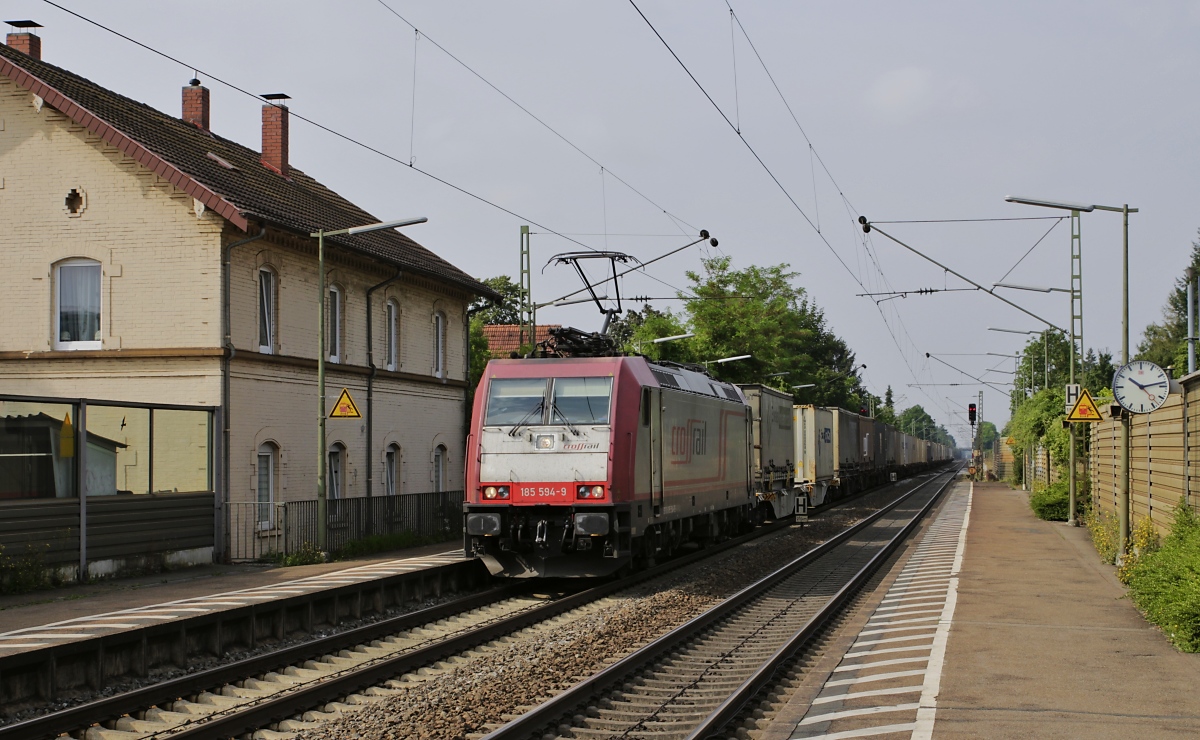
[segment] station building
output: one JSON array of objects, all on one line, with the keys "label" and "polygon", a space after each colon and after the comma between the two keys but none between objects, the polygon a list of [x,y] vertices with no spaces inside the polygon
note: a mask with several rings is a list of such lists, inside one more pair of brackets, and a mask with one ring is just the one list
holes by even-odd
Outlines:
[{"label": "station building", "polygon": [[[230,506],[315,498],[317,462],[317,241],[310,233],[372,224],[381,220],[321,185],[289,162],[288,109],[279,99],[263,106],[261,152],[231,141],[210,130],[210,93],[197,79],[182,88],[181,117],[163,113],[41,60],[41,38],[21,31],[0,47],[0,287],[6,303],[0,335],[0,394],[194,406],[214,410],[212,414],[159,413],[148,422],[129,408],[94,406],[87,420],[95,459],[83,485],[92,496],[210,490],[228,528]],[[468,304],[492,290],[400,232],[385,230],[326,239],[325,296],[328,405],[346,387],[364,418],[328,421],[328,496],[342,498],[462,489],[468,367]],[[0,411],[10,443],[30,449],[34,438],[63,438],[64,414],[46,416],[35,404],[7,404]],[[10,467],[0,499],[75,497],[73,487],[27,468]]]}]

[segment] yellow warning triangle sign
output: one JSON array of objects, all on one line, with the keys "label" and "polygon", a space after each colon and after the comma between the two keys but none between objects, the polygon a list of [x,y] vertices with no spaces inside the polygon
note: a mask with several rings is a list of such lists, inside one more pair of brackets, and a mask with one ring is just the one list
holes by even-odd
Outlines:
[{"label": "yellow warning triangle sign", "polygon": [[1101,420],[1101,414],[1095,402],[1087,389],[1083,389],[1078,400],[1072,408],[1066,418],[1070,422],[1095,422]]},{"label": "yellow warning triangle sign", "polygon": [[357,406],[349,394],[347,389],[343,388],[340,395],[334,405],[333,409],[329,415],[329,418],[361,418],[361,414]]}]

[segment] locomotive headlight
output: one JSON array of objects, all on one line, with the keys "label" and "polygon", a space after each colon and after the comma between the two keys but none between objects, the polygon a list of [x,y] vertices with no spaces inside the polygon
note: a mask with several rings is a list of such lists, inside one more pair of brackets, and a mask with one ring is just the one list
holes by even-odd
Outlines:
[{"label": "locomotive headlight", "polygon": [[534,445],[536,450],[554,450],[555,436],[551,434],[542,434],[535,437]]},{"label": "locomotive headlight", "polygon": [[581,499],[596,498],[602,498],[604,494],[604,487],[599,485],[593,486],[581,485],[577,487],[577,498]]},{"label": "locomotive headlight", "polygon": [[509,486],[500,486],[496,488],[497,493],[497,497],[501,499],[508,499],[510,495],[510,490]]},{"label": "locomotive headlight", "polygon": [[483,491],[483,497],[486,499],[493,499],[497,498],[498,490],[496,486],[486,486]]}]

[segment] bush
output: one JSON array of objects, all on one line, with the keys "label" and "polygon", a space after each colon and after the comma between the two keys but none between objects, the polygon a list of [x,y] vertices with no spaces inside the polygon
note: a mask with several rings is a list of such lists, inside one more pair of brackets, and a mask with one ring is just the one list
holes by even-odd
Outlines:
[{"label": "bush", "polygon": [[1084,524],[1088,529],[1095,547],[1103,562],[1111,565],[1115,563],[1118,550],[1118,526],[1116,516],[1103,511],[1089,510],[1084,517]]},{"label": "bush", "polygon": [[1159,626],[1177,647],[1186,652],[1200,652],[1200,519],[1187,506],[1177,509],[1170,533],[1158,549],[1148,549],[1137,557],[1127,570],[1125,578],[1132,600],[1151,622]]},{"label": "bush", "polygon": [[31,543],[26,545],[25,551],[22,555],[9,556],[4,553],[4,547],[0,544],[0,593],[17,594],[24,593],[46,587],[59,585],[56,573],[52,573],[45,564],[44,553],[49,547],[48,543],[40,548]]},{"label": "bush", "polygon": [[323,554],[314,543],[304,542],[295,552],[288,554],[276,552],[269,553],[263,556],[264,560],[286,567],[315,564],[326,562]]},{"label": "bush", "polygon": [[363,556],[381,552],[433,544],[439,541],[444,541],[437,538],[419,535],[407,531],[388,535],[374,535],[349,542],[338,552],[338,559],[345,559]]},{"label": "bush", "polygon": [[[1030,496],[1029,503],[1035,515],[1043,520],[1054,521],[1067,521],[1069,508],[1069,485],[1067,481],[1062,480],[1037,488]],[[1089,498],[1084,487],[1077,485],[1076,511],[1076,517],[1083,515],[1088,509]]]}]

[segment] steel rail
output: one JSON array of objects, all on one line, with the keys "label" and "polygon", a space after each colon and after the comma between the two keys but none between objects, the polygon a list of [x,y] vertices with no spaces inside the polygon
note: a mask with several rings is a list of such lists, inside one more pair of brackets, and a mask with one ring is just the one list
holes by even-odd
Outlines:
[{"label": "steel rail", "polygon": [[39,740],[48,736],[55,736],[99,722],[118,718],[135,711],[225,685],[234,681],[314,658],[455,615],[521,594],[530,589],[533,584],[522,583],[506,585],[442,604],[390,618],[342,632],[256,656],[61,710],[28,720],[0,727],[0,740]]},{"label": "steel rail", "polygon": [[687,740],[701,740],[715,736],[730,723],[763,688],[771,683],[780,668],[837,615],[918,525],[938,501],[955,476],[951,474],[925,506],[847,583],[803,626],[688,735]]},{"label": "steel rail", "polygon": [[[547,726],[554,726],[561,717],[572,714],[575,708],[588,702],[600,692],[621,681],[714,624],[729,616],[771,588],[809,565],[831,550],[846,542],[943,475],[948,475],[947,485],[958,467],[923,482],[868,517],[798,557],[791,562],[743,589],[700,615],[538,706],[485,736],[483,740],[514,740],[538,734]],[[927,505],[912,521],[918,521],[928,509]],[[931,503],[936,501],[946,484],[931,499]]]},{"label": "steel rail", "polygon": [[[586,589],[471,631],[455,635],[425,647],[384,658],[308,684],[283,690],[278,694],[209,715],[159,734],[191,740],[218,740],[253,731],[452,655],[511,633],[700,560],[789,526],[791,520],[783,520],[712,547],[680,556],[655,567],[612,582]],[[129,713],[261,673],[296,661],[279,661],[273,653],[67,710],[0,729],[0,740],[35,740]],[[382,622],[361,629],[364,637],[353,642],[342,639],[336,650],[365,642],[394,632],[432,622],[465,610],[452,608],[466,600],[461,600],[389,620],[395,626],[389,633]],[[316,651],[314,642],[281,651],[290,655],[302,650],[309,659],[335,650],[330,638],[322,638],[323,649]],[[544,581],[509,585],[499,590],[518,592],[546,586]],[[51,720],[69,711],[73,718],[87,717],[83,722],[77,720],[65,730]],[[189,691],[166,689],[185,681]],[[487,591],[471,609],[490,603],[482,599]],[[332,637],[347,637],[349,632]]]}]

